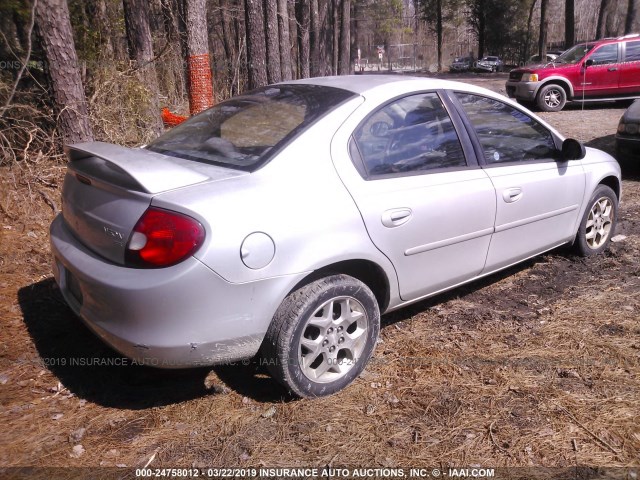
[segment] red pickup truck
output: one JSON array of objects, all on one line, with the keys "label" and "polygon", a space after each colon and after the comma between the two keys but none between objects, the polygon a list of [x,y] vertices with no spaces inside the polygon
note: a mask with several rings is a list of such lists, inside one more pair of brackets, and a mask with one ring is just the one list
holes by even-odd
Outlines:
[{"label": "red pickup truck", "polygon": [[634,34],[616,38],[605,39],[576,45],[549,63],[515,69],[511,71],[506,86],[507,95],[523,103],[536,104],[542,111],[560,111],[568,101],[583,102],[640,98],[640,34]]}]

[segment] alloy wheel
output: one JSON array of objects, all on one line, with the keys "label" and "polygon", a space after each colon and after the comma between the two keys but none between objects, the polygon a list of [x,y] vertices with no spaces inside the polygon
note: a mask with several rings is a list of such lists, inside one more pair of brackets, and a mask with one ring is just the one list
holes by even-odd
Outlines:
[{"label": "alloy wheel", "polygon": [[554,88],[547,91],[544,96],[544,101],[547,106],[551,108],[557,108],[561,103],[562,96],[561,92],[557,89]]},{"label": "alloy wheel", "polygon": [[592,249],[596,249],[602,246],[607,240],[610,234],[613,224],[614,219],[613,217],[614,207],[611,201],[608,197],[600,197],[593,205],[590,211],[586,224],[585,237],[588,247]]},{"label": "alloy wheel", "polygon": [[356,299],[347,295],[330,299],[321,305],[307,320],[302,333],[298,350],[298,358],[300,367],[304,375],[312,381],[320,383],[326,383],[334,381],[342,377],[360,361],[367,342],[367,331],[371,325],[364,306]]}]

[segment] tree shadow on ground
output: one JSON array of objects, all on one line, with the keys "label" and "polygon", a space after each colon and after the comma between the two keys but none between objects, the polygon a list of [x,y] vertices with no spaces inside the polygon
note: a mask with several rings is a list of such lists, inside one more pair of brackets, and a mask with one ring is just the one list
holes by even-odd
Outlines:
[{"label": "tree shadow on ground", "polygon": [[[264,362],[257,358],[222,366],[172,370],[160,369],[140,365],[114,351],[89,330],[65,303],[53,279],[47,279],[20,289],[18,295],[25,324],[44,366],[50,370],[69,391],[80,397],[103,406],[136,410],[172,404],[206,396],[214,396],[222,391],[221,386],[205,381],[212,370],[226,386],[239,394],[260,402],[291,401],[296,399],[269,376]],[[530,260],[514,267],[382,316],[382,328],[410,318],[438,304],[472,293],[534,264],[536,260]]]},{"label": "tree shadow on ground", "polygon": [[[212,368],[200,368],[169,370],[140,365],[122,356],[106,345],[82,323],[80,319],[67,307],[53,279],[47,279],[22,288],[17,293],[25,324],[38,352],[40,362],[53,373],[69,391],[80,397],[103,406],[135,410],[177,403],[201,397],[219,394],[222,390],[220,385],[210,385],[205,381]],[[279,401],[292,399],[284,389],[267,375],[263,366],[253,360],[246,365],[241,364],[216,367],[212,369],[226,385],[237,392],[262,402]]]},{"label": "tree shadow on ground", "polygon": [[[291,401],[296,399],[268,375],[267,368],[259,358],[222,366],[173,370],[158,369],[137,364],[119,354],[105,344],[83,324],[81,320],[67,307],[53,279],[48,279],[20,289],[18,295],[26,327],[44,364],[71,393],[103,406],[135,410],[177,403],[187,400],[220,394],[225,386],[239,394],[260,402]],[[435,306],[457,298],[464,298],[519,272],[535,266],[539,262],[545,262],[546,255],[561,255],[571,259],[573,255],[570,250],[562,247],[549,254],[539,256],[493,274],[382,316],[382,329],[409,319]],[[207,377],[212,370],[224,386],[206,381]]]}]

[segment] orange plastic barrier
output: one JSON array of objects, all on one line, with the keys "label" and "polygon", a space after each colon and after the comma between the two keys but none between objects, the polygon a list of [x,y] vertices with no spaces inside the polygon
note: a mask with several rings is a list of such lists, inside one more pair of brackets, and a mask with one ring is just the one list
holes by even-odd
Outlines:
[{"label": "orange plastic barrier", "polygon": [[209,54],[192,55],[187,58],[189,80],[189,102],[191,116],[199,113],[213,106],[213,90],[211,69],[210,65]]},{"label": "orange plastic barrier", "polygon": [[167,107],[163,107],[161,116],[165,127],[173,127],[179,124],[188,118],[184,116],[173,114]]},{"label": "orange plastic barrier", "polygon": [[[191,55],[187,59],[189,82],[189,98],[190,114],[194,115],[203,111],[214,105],[213,95],[212,75],[209,60],[209,54]],[[162,119],[165,126],[170,127],[176,126],[188,118],[171,112],[165,106],[162,110]]]}]

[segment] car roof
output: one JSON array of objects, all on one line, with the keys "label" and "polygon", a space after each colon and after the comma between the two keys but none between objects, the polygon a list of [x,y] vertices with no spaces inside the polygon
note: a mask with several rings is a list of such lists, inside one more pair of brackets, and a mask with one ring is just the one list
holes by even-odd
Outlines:
[{"label": "car roof", "polygon": [[606,44],[617,43],[629,40],[640,40],[640,34],[630,34],[618,37],[605,38],[587,42],[580,43],[583,44],[592,44],[601,45]]},{"label": "car roof", "polygon": [[352,75],[319,77],[315,77],[293,81],[281,82],[284,84],[304,84],[334,87],[350,91],[359,95],[363,95],[371,91],[390,86],[396,86],[400,90],[409,91],[412,87],[417,90],[446,89],[454,89],[477,90],[472,85],[459,82],[431,78],[400,75],[374,75]]}]

